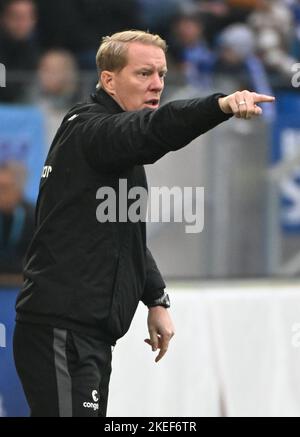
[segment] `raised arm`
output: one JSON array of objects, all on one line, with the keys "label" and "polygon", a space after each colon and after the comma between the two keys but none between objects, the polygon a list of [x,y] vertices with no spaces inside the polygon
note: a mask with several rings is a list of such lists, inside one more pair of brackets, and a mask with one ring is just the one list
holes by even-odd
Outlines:
[{"label": "raised arm", "polygon": [[177,150],[189,144],[192,140],[226,120],[232,115],[223,113],[217,101],[223,94],[215,94],[204,99],[195,99],[171,102],[166,104],[154,111],[147,109],[110,115],[98,113],[92,114],[88,113],[79,115],[77,123],[77,131],[82,139],[82,146],[89,162],[92,166],[102,170],[109,171],[121,170],[133,166],[153,163],[169,152]]}]

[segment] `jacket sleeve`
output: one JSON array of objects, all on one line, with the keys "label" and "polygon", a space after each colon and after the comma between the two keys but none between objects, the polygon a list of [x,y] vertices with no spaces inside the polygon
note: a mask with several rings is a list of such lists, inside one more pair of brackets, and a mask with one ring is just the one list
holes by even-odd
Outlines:
[{"label": "jacket sleeve", "polygon": [[100,113],[92,115],[89,113],[80,115],[77,126],[79,130],[78,134],[83,140],[83,150],[90,165],[94,168],[104,171],[119,171],[133,166],[153,163],[169,152],[177,150],[185,146],[198,136],[208,131],[232,116],[223,113],[218,104],[218,99],[224,94],[214,94],[203,99],[180,100],[168,103],[156,110],[144,109],[139,111],[125,112],[114,114],[106,114]]},{"label": "jacket sleeve", "polygon": [[163,296],[165,287],[166,287],[165,283],[158,268],[152,255],[149,249],[147,247],[146,258],[146,262],[147,274],[145,286],[143,295],[141,301],[146,305],[151,304],[155,300]]}]

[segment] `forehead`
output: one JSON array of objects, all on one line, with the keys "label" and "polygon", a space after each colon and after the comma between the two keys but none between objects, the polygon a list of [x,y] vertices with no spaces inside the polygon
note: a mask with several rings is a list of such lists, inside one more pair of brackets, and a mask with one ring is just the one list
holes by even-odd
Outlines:
[{"label": "forehead", "polygon": [[159,47],[152,45],[135,42],[128,45],[128,49],[127,60],[128,60],[127,65],[131,67],[136,68],[140,67],[146,64],[154,67],[161,68],[166,68],[166,57],[164,51]]},{"label": "forehead", "polygon": [[34,7],[34,6],[30,1],[24,0],[25,1],[22,0],[14,2],[12,4],[8,5],[7,9],[6,7],[6,12],[11,13],[26,13],[29,11],[33,11]]},{"label": "forehead", "polygon": [[50,53],[46,55],[41,59],[40,64],[43,67],[52,67],[56,69],[62,66],[66,67],[67,66],[69,65],[69,59],[58,53]]}]

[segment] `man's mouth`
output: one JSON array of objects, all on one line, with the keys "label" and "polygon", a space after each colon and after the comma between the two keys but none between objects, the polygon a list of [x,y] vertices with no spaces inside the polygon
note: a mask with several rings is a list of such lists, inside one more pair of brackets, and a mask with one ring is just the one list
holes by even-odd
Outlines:
[{"label": "man's mouth", "polygon": [[151,99],[147,101],[144,103],[153,107],[157,107],[159,104],[159,99]]}]

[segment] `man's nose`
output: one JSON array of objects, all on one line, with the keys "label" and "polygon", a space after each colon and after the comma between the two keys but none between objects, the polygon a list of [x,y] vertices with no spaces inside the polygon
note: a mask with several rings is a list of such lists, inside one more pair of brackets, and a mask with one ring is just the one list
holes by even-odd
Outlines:
[{"label": "man's nose", "polygon": [[157,73],[153,75],[152,80],[150,86],[150,88],[151,90],[160,91],[162,90],[164,85],[164,81],[162,77],[158,74],[160,73]]}]

